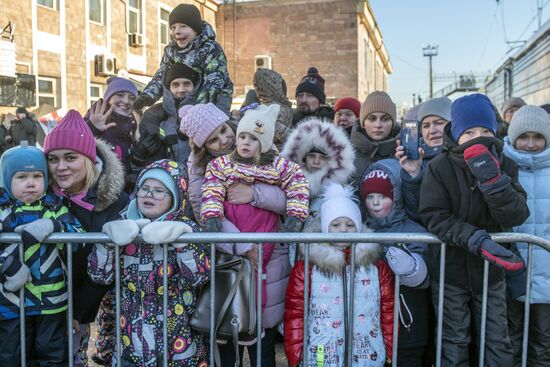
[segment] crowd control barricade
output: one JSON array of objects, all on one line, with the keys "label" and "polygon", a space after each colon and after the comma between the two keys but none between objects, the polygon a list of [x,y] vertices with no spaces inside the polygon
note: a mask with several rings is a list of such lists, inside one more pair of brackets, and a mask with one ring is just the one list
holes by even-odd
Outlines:
[{"label": "crowd control barricade", "polygon": [[[440,257],[440,275],[439,284],[436,335],[436,357],[435,366],[441,366],[441,352],[443,317],[443,305],[446,244],[441,242],[436,236],[430,234],[408,233],[235,233],[214,233],[199,232],[183,234],[176,243],[202,243],[210,246],[210,259],[216,258],[215,244],[223,242],[248,243],[303,243],[305,247],[303,259],[307,270],[310,263],[309,244],[319,242],[382,243],[425,243],[431,246],[441,246]],[[527,277],[525,301],[521,367],[526,367],[529,329],[531,282],[532,272],[531,262],[533,246],[538,246],[550,252],[550,241],[531,235],[516,233],[492,233],[492,239],[499,243],[528,243]],[[60,243],[67,243],[66,258],[68,295],[67,330],[68,335],[72,335],[73,304],[72,275],[72,251],[67,250],[78,244],[87,243],[102,243],[107,244],[111,242],[108,236],[102,233],[54,233],[42,242],[51,244]],[[117,366],[120,366],[121,347],[120,332],[120,252],[115,250],[115,274],[116,348]],[[488,278],[489,262],[484,261],[481,327],[479,349],[479,367],[484,366]],[[400,301],[399,292],[399,277],[395,275],[395,294],[392,362],[392,366],[397,366],[398,357],[398,330]],[[306,367],[307,353],[309,294],[309,277],[305,276],[304,281],[304,333],[302,365]],[[262,315],[261,299],[262,289],[262,248],[260,245],[258,254],[257,311],[257,335],[261,335]],[[21,350],[26,351],[25,327],[24,288],[20,291],[20,336]],[[168,273],[167,268],[168,244],[163,244],[163,280],[164,290],[168,289]],[[159,366],[168,367],[167,329],[165,324],[163,332],[163,360]],[[18,243],[21,235],[13,233],[1,233],[0,243]],[[210,291],[210,324],[214,326],[215,290]],[[210,327],[210,365],[214,366],[213,346],[216,340],[213,327]],[[71,336],[68,340],[68,366],[73,367],[73,341]],[[168,291],[163,291],[163,319],[167,319]],[[355,275],[355,246],[351,248],[351,277]],[[257,343],[257,366],[261,366],[261,337]],[[345,360],[352,361],[352,352],[351,343],[347,343],[347,347]],[[215,285],[215,261],[211,261],[211,282]],[[22,367],[26,365],[26,355],[23,351],[20,358]],[[350,287],[349,298],[354,299],[354,286]],[[19,246],[19,254],[23,259],[23,245]],[[351,338],[353,327],[349,327],[347,338]],[[350,308],[348,312],[353,312],[353,302],[348,302]],[[142,236],[138,236],[134,242],[139,244]]]}]

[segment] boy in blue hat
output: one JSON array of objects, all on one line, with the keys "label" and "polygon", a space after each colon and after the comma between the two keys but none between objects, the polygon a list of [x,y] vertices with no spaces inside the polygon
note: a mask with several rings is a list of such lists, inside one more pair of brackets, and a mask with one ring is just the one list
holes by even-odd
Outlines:
[{"label": "boy in blue hat", "polygon": [[[470,366],[469,344],[472,338],[470,331],[476,332],[473,339],[479,342],[482,309],[483,269],[485,259],[490,263],[489,267],[485,351],[484,366],[512,366],[512,350],[507,326],[505,271],[514,272],[522,269],[524,265],[520,257],[513,252],[509,246],[492,241],[488,233],[508,231],[513,227],[521,224],[529,215],[525,192],[518,181],[516,164],[502,154],[503,143],[496,139],[497,122],[492,104],[486,96],[481,94],[473,94],[456,99],[451,108],[451,124],[446,125],[444,137],[444,151],[430,162],[421,185],[419,214],[427,229],[447,244],[443,315],[442,366]],[[428,262],[431,277],[435,283],[439,278],[439,245],[430,245]],[[432,286],[434,306],[438,304],[438,288],[436,283]],[[469,327],[472,319],[474,327]]]},{"label": "boy in blue hat", "polygon": [[8,232],[13,231],[21,233],[24,258],[20,257],[19,244],[0,244],[0,359],[5,366],[19,366],[21,349],[19,337],[20,330],[19,309],[19,290],[24,287],[26,324],[26,348],[27,360],[39,365],[58,366],[67,366],[67,329],[66,325],[67,293],[65,266],[63,262],[64,244],[41,244],[43,240],[53,232],[80,232],[80,224],[68,211],[60,198],[46,191],[48,182],[46,160],[42,151],[35,147],[24,144],[5,151],[0,160],[1,183],[0,196],[0,219],[3,231]]}]

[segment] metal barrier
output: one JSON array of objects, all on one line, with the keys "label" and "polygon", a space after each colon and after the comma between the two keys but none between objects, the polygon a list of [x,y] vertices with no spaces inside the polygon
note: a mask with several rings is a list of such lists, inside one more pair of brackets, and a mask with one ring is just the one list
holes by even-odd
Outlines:
[{"label": "metal barrier", "polygon": [[[415,242],[441,246],[440,261],[439,297],[437,315],[436,356],[435,366],[440,367],[441,360],[442,326],[446,244],[441,242],[436,236],[429,234],[407,233],[269,233],[200,233],[185,233],[176,243],[203,243],[212,244],[225,242],[246,243],[261,243],[265,242],[278,243],[305,243],[304,268],[308,269],[310,261],[309,244],[318,242],[383,243],[404,243]],[[522,351],[522,367],[527,367],[527,354],[529,323],[531,280],[532,275],[531,262],[533,245],[539,246],[550,252],[550,241],[531,235],[516,233],[499,233],[491,235],[493,240],[500,243],[529,243]],[[82,243],[111,243],[110,238],[102,233],[53,233],[43,243],[66,243],[69,247]],[[115,250],[116,330],[116,352],[117,366],[121,366],[120,323],[120,252]],[[484,366],[488,276],[489,262],[484,262],[481,335],[479,355],[479,367]],[[398,355],[399,291],[399,277],[395,275],[395,294],[392,366],[397,366]],[[72,277],[72,251],[67,251],[68,305],[67,319],[68,335],[72,336],[73,302]],[[309,277],[305,276],[304,281],[304,333],[302,363],[307,366],[307,349],[309,300]],[[20,291],[20,315],[21,365],[26,366],[26,352],[24,297],[24,286]],[[168,272],[167,268],[168,244],[163,245],[163,318],[167,320],[168,288]],[[261,309],[262,279],[262,246],[259,247],[258,274],[257,329],[260,336],[262,329]],[[13,233],[1,233],[0,243],[20,243],[20,235]],[[166,325],[163,329],[163,366],[168,366],[167,330]],[[73,337],[68,337],[68,366],[73,367]],[[210,328],[210,364],[214,365],[213,347],[215,342],[214,329]],[[257,366],[261,366],[261,338],[257,340]],[[351,274],[355,273],[355,248],[353,245],[351,255]],[[214,285],[215,275],[215,261],[211,261],[211,281]],[[352,354],[351,343],[347,343],[346,358],[350,362]],[[216,257],[216,246],[210,245],[211,260]],[[210,301],[211,310],[215,309],[214,291],[212,291]],[[214,312],[210,313],[210,324],[214,326]],[[350,299],[354,297],[353,285],[350,290]],[[353,331],[351,327],[346,337],[350,338]],[[23,259],[23,246],[20,246],[20,255]],[[134,242],[142,242],[141,235]],[[353,313],[353,301],[349,310]]]}]

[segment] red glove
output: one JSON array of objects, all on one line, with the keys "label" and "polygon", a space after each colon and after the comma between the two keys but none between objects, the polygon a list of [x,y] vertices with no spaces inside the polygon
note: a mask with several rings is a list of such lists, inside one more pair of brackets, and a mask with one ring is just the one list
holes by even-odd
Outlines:
[{"label": "red glove", "polygon": [[499,162],[483,144],[476,144],[464,150],[464,158],[472,174],[478,179],[481,184],[496,182],[502,174],[500,168]]}]

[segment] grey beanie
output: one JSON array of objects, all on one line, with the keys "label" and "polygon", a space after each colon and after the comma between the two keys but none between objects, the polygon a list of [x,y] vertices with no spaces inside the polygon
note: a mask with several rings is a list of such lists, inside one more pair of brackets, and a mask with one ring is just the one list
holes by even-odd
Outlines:
[{"label": "grey beanie", "polygon": [[439,117],[449,122],[451,119],[451,111],[452,101],[446,97],[442,97],[429,100],[421,104],[417,114],[417,117],[420,122],[426,117],[431,115]]},{"label": "grey beanie", "polygon": [[508,136],[512,145],[514,146],[518,137],[523,133],[532,132],[538,133],[545,137],[546,145],[547,147],[550,143],[550,119],[547,112],[543,109],[537,106],[531,105],[527,105],[520,108],[513,116],[508,129]]},{"label": "grey beanie", "polygon": [[501,112],[503,118],[507,110],[513,107],[521,107],[526,105],[525,101],[521,98],[517,97],[512,97],[504,102],[502,108]]}]

